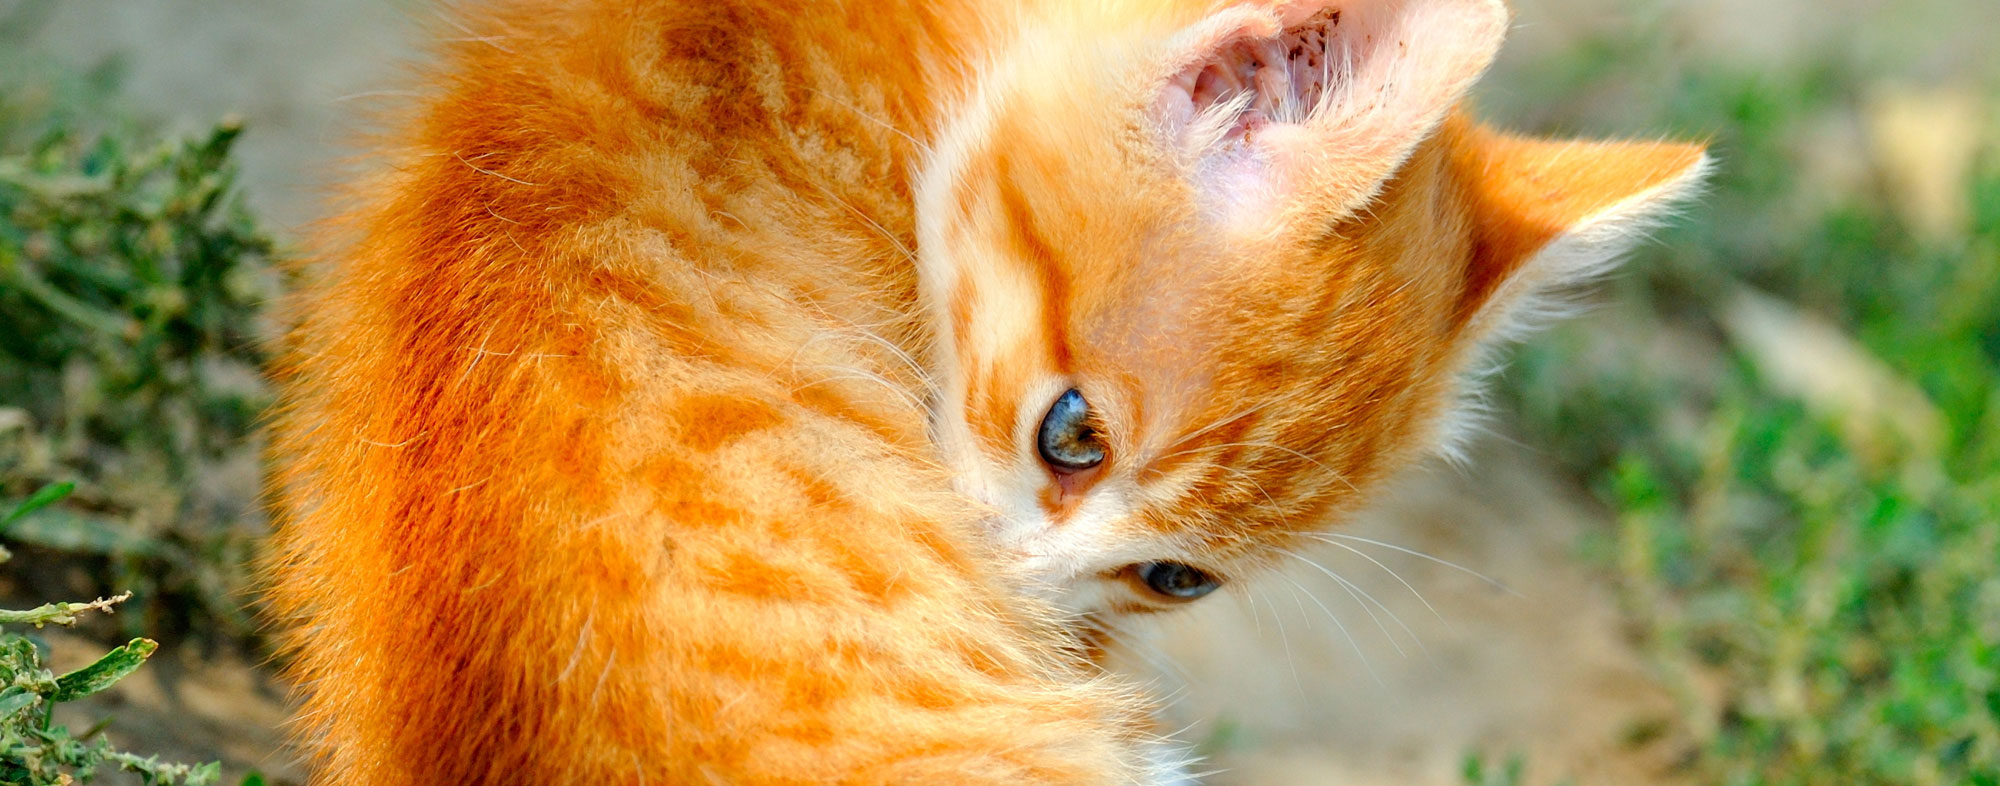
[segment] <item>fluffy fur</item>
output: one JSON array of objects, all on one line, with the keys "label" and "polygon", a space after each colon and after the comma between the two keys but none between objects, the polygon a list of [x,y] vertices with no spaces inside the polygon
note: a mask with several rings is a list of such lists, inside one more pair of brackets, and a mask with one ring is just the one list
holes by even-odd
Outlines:
[{"label": "fluffy fur", "polygon": [[[1136,580],[1144,562],[1180,561],[1224,581],[1252,575],[1294,537],[1350,511],[1375,483],[1450,441],[1468,378],[1483,350],[1540,311],[1546,293],[1606,266],[1646,222],[1698,179],[1704,155],[1697,146],[1529,140],[1483,128],[1455,105],[1496,52],[1508,15],[1498,0],[1306,1],[1148,7],[1148,12],[1084,4],[993,62],[941,136],[918,187],[920,282],[943,337],[938,439],[962,488],[994,508],[996,538],[1066,612],[1115,625],[1117,615],[1161,610],[1177,603]],[[1085,472],[1053,471],[1036,452],[1036,428],[1053,401],[1070,388],[1085,395],[1109,457]]]},{"label": "fluffy fur", "polygon": [[943,66],[982,50],[990,27],[974,10],[927,3],[505,1],[460,13],[418,110],[385,142],[387,173],[354,188],[356,207],[338,221],[290,306],[297,322],[277,370],[286,401],[276,428],[274,492],[281,518],[268,597],[303,694],[302,724],[324,784],[625,783],[1113,783],[1149,780],[1143,704],[1117,685],[1087,676],[1068,639],[1018,594],[973,528],[978,511],[948,490],[913,395],[927,342],[915,298],[908,174],[954,76]]},{"label": "fluffy fur", "polygon": [[[383,142],[384,175],[358,183],[292,300],[272,487],[280,519],[268,599],[303,694],[302,726],[323,783],[1158,783],[1176,778],[1168,749],[1145,733],[1146,702],[1081,661],[1079,640],[1023,588],[1023,575],[1075,591],[1128,561],[1173,557],[1239,577],[1273,539],[1341,509],[1368,483],[1419,452],[1469,353],[1543,273],[1537,252],[1592,216],[1645,212],[1640,194],[1668,191],[1698,154],[1668,146],[1583,147],[1589,172],[1445,113],[1489,57],[1505,13],[1489,2],[1095,3],[1078,10],[1011,3],[501,0],[458,14],[414,112]],[[1114,457],[1096,477],[1071,487],[1023,471],[1021,431],[1067,383],[1082,386],[1102,410]],[[1201,69],[1316,35],[1342,45],[1299,67],[1276,103],[1236,97]],[[1041,550],[1074,514],[1070,551]],[[939,370],[936,422],[923,403]]]}]

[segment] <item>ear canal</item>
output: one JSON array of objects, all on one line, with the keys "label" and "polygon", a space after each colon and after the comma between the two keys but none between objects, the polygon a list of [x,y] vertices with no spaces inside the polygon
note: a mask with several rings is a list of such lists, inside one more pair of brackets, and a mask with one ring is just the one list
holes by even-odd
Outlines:
[{"label": "ear canal", "polygon": [[1276,3],[1247,3],[1226,7],[1173,37],[1159,59],[1157,111],[1168,144],[1187,171],[1199,202],[1227,226],[1253,231],[1275,231],[1308,216],[1321,219],[1352,212],[1371,199],[1493,59],[1505,31],[1507,12],[1501,0],[1299,0]]},{"label": "ear canal", "polygon": [[1467,273],[1465,313],[1484,320],[1491,312],[1504,312],[1524,295],[1584,278],[1609,266],[1680,200],[1696,190],[1709,162],[1703,146],[1695,144],[1534,139],[1506,134],[1479,125],[1462,114],[1455,114],[1439,134],[1473,225],[1473,250]]}]

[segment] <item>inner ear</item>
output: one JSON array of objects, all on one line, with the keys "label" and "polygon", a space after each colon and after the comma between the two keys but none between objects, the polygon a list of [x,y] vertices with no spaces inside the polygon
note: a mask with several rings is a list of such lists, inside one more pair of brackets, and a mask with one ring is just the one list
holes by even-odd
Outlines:
[{"label": "inner ear", "polygon": [[1156,113],[1166,142],[1182,164],[1201,204],[1226,225],[1256,231],[1276,230],[1307,216],[1321,219],[1359,209],[1432,130],[1494,57],[1505,29],[1506,9],[1499,0],[1313,0],[1280,4],[1248,3],[1223,9],[1172,37],[1157,62]]},{"label": "inner ear", "polygon": [[1344,43],[1336,47],[1341,11],[1324,7],[1291,27],[1280,26],[1276,17],[1253,14],[1224,17],[1226,28],[1202,30],[1208,40],[1197,58],[1180,66],[1169,78],[1160,99],[1162,113],[1188,127],[1181,142],[1196,151],[1222,141],[1241,141],[1253,130],[1270,122],[1305,124],[1312,111],[1328,94],[1327,87],[1338,73],[1344,75],[1351,65],[1343,61],[1350,51]]}]

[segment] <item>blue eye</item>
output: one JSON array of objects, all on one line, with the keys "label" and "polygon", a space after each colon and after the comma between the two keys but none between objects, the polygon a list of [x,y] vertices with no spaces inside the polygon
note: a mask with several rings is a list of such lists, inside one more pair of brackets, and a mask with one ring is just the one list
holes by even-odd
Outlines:
[{"label": "blue eye", "polygon": [[1201,570],[1182,563],[1166,561],[1139,564],[1133,568],[1137,577],[1151,591],[1165,598],[1182,601],[1193,600],[1209,594],[1219,587],[1219,582]]},{"label": "blue eye", "polygon": [[1042,459],[1056,472],[1076,472],[1096,466],[1105,459],[1105,450],[1095,430],[1090,424],[1090,407],[1078,390],[1069,389],[1056,400],[1043,419],[1038,430],[1038,450]]}]

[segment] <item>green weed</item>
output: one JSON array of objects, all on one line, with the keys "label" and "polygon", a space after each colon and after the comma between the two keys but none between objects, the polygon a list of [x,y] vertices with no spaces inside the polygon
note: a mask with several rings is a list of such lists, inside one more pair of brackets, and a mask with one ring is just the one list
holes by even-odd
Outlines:
[{"label": "green weed", "polygon": [[256,310],[269,295],[271,243],[236,200],[229,150],[240,129],[228,123],[185,143],[139,144],[127,128],[89,133],[90,124],[53,107],[35,105],[29,90],[16,102],[0,96],[0,498],[19,497],[53,482],[74,482],[76,492],[42,514],[8,528],[0,538],[37,553],[26,574],[33,589],[43,568],[61,563],[90,565],[100,587],[130,587],[136,614],[122,615],[131,635],[166,622],[220,621],[226,630],[247,630],[239,592],[261,518],[253,504],[256,476],[253,426],[267,400],[259,374]]},{"label": "green weed", "polygon": [[[82,614],[106,611],[130,595],[88,603],[52,603],[27,611],[0,610],[0,783],[12,786],[62,786],[93,781],[103,770],[134,772],[146,786],[212,786],[220,777],[220,764],[183,765],[118,750],[93,730],[78,735],[52,721],[56,704],[79,701],[108,688],[143,665],[158,647],[153,640],[140,638],[113,649],[88,666],[59,676],[44,665],[40,649],[31,637],[6,630],[6,626],[40,628],[46,625],[74,625]],[[0,517],[0,528],[17,525],[37,511],[63,500],[73,488],[63,485],[44,488]],[[0,549],[0,564],[12,557]]]},{"label": "green weed", "polygon": [[[1862,125],[1870,85],[1839,67],[1811,66],[1794,72],[1745,74],[1689,66],[1654,101],[1632,93],[1540,119],[1553,124],[1592,124],[1595,112],[1623,112],[1622,126],[1652,122],[1713,135],[1722,168],[1696,219],[1639,255],[1598,321],[1558,331],[1522,350],[1503,392],[1530,436],[1588,483],[1614,512],[1617,528],[1586,545],[1616,571],[1625,603],[1663,680],[1680,695],[1688,774],[1694,782],[1731,786],[2000,785],[2000,161],[1988,160],[1965,174],[1968,221],[1958,235],[1924,236],[1879,174],[1844,190],[1829,190],[1810,152],[1825,129]],[[1641,50],[1605,47],[1536,72],[1553,90],[1597,95],[1627,91],[1628,70],[1655,67]],[[1801,380],[1801,363],[1823,377]]]}]

